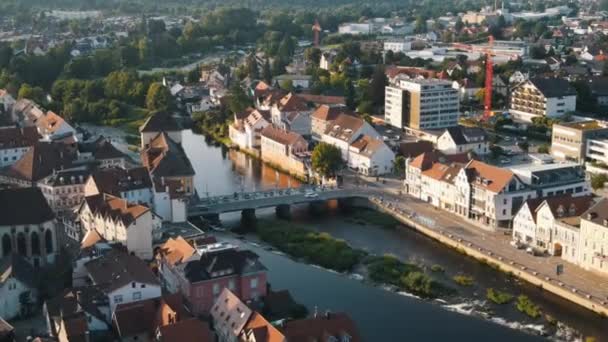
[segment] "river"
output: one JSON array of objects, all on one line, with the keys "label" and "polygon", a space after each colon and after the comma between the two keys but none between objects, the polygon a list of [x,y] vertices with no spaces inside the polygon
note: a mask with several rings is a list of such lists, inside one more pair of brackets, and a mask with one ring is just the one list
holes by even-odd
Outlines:
[{"label": "river", "polygon": [[[378,254],[390,253],[403,260],[425,265],[439,264],[446,269],[443,281],[447,283],[454,274],[463,273],[470,275],[475,279],[475,285],[467,289],[459,289],[457,296],[448,298],[446,302],[430,302],[385,290],[351,278],[312,266],[303,264],[247,243],[247,248],[254,250],[268,268],[269,279],[275,289],[289,289],[296,300],[306,305],[312,313],[316,306],[320,312],[326,310],[348,312],[356,322],[365,341],[382,341],[452,340],[533,341],[542,340],[534,331],[544,326],[554,340],[575,340],[576,332],[596,337],[596,341],[608,341],[608,322],[595,314],[538,289],[508,277],[408,229],[393,230],[354,223],[337,210],[330,210],[328,215],[322,218],[310,216],[304,205],[293,209],[293,222],[308,228],[327,232],[350,243],[354,247]],[[183,145],[196,171],[195,185],[201,196],[293,186],[299,185],[298,181],[280,173],[242,153],[217,145],[190,131],[183,131]],[[541,307],[544,313],[554,317],[559,323],[559,329],[550,326],[546,321],[529,319],[515,310],[513,305],[496,306],[485,303],[485,289],[491,287],[517,295],[525,294]],[[238,214],[221,215],[227,226],[238,222]],[[263,210],[256,213],[259,218],[273,219],[274,210]],[[524,334],[521,330],[527,330],[533,334]],[[233,243],[245,243],[232,239]]]}]

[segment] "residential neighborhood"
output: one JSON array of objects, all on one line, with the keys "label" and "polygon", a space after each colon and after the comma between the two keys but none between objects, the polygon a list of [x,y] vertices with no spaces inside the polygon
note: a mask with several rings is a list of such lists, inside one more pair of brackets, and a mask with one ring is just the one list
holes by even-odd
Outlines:
[{"label": "residential neighborhood", "polygon": [[154,5],[142,0],[112,2],[8,0],[0,5],[0,341],[333,342],[430,340],[559,341],[605,341],[608,337],[608,122],[608,1],[451,1],[347,3],[287,1],[212,4],[171,0]]}]

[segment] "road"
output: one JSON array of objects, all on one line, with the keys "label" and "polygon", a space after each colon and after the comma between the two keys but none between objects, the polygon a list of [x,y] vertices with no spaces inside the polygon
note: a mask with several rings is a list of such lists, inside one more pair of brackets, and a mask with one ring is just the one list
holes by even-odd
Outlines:
[{"label": "road", "polygon": [[[585,270],[558,257],[548,256],[539,257],[528,254],[523,250],[516,249],[510,245],[511,236],[452,214],[438,209],[427,203],[402,193],[401,180],[387,179],[384,184],[376,182],[375,179],[358,176],[358,183],[368,187],[370,195],[376,194],[393,207],[414,215],[418,217],[418,221],[431,229],[452,234],[454,239],[461,239],[481,248],[492,252],[496,257],[500,256],[506,261],[511,261],[517,265],[524,266],[529,273],[538,272],[538,277],[544,279],[548,278],[557,283],[562,282],[564,288],[575,289],[580,296],[590,295],[608,305],[608,277]],[[556,269],[559,264],[564,265],[564,273],[556,277]]]}]

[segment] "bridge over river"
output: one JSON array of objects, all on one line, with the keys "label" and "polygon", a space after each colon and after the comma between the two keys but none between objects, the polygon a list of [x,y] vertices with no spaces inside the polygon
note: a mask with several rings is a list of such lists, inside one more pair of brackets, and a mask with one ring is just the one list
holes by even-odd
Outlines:
[{"label": "bridge over river", "polygon": [[244,193],[237,192],[229,195],[209,197],[205,197],[191,202],[188,207],[188,217],[203,217],[211,219],[218,219],[220,214],[224,213],[242,211],[244,216],[248,213],[254,213],[256,209],[268,208],[275,207],[278,215],[288,214],[291,205],[320,202],[331,200],[337,200],[355,197],[368,197],[361,190],[355,189],[347,189],[335,187],[319,187],[303,186],[301,187],[264,191]]}]

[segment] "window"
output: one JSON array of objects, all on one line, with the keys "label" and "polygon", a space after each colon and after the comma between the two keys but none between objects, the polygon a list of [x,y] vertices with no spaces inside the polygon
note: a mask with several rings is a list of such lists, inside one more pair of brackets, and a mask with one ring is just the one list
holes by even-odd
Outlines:
[{"label": "window", "polygon": [[253,289],[257,288],[258,284],[258,279],[256,278],[252,278],[250,281],[250,287]]},{"label": "window", "polygon": [[229,281],[228,288],[233,291],[234,289],[235,291],[235,283],[234,279],[230,279]]},{"label": "window", "polygon": [[137,291],[139,292],[134,292],[132,296],[133,298],[133,300],[141,300],[142,296],[141,292]]},{"label": "window", "polygon": [[220,292],[220,285],[218,284],[213,284],[213,293],[214,295],[218,295]]},{"label": "window", "polygon": [[124,302],[123,301],[123,296],[121,295],[115,295],[113,299],[116,304]]},{"label": "window", "polygon": [[134,282],[132,282],[131,286],[132,284],[132,288],[135,288],[136,287],[136,283]]}]

